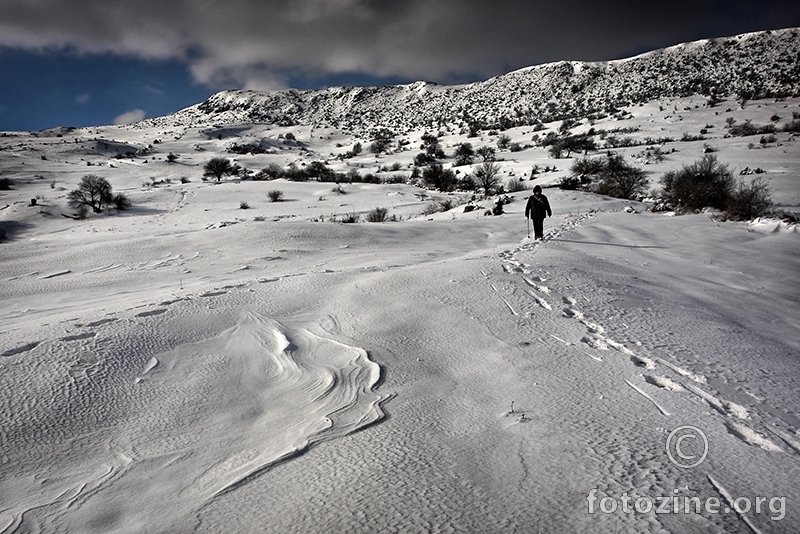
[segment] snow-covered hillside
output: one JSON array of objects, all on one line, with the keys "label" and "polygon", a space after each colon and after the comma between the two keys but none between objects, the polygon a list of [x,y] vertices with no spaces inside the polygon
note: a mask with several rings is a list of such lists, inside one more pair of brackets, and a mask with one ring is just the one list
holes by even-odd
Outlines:
[{"label": "snow-covered hillside", "polygon": [[[800,97],[739,100],[736,94],[643,97],[614,111],[565,123],[534,114],[544,123],[471,133],[452,122],[432,129],[421,106],[474,89],[415,86],[400,88],[318,91],[319,107],[308,105],[311,93],[252,94],[255,102],[296,97],[297,109],[283,125],[249,121],[250,106],[207,114],[197,108],[131,125],[3,133],[0,145],[0,532],[274,532],[278,533],[503,532],[797,532],[800,528],[800,278],[800,232],[790,216],[800,210],[800,141],[793,126],[800,116]],[[554,158],[539,140],[564,129],[597,139],[596,157],[611,150],[647,174],[652,189],[659,189],[661,176],[712,153],[743,181],[757,173],[769,184],[778,217],[723,223],[708,213],[652,212],[652,204],[557,188],[578,156]],[[460,177],[473,173],[479,161],[457,166],[452,153],[462,143],[493,150],[506,193],[485,197],[477,191],[435,192],[411,176],[424,137],[434,134],[446,155],[438,161]],[[88,174],[98,175],[133,202],[130,208],[77,217],[66,196]],[[470,113],[494,116],[511,81],[565,68],[561,63],[488,80]],[[542,242],[529,240],[524,208],[533,184],[541,184],[553,207]],[[267,179],[259,170],[326,168],[340,176],[371,176],[373,182]],[[592,68],[618,72],[637,61],[672,64],[664,58],[713,45],[698,43],[595,67],[569,65],[571,79]],[[387,151],[353,150],[374,126],[397,128]],[[216,156],[239,165],[239,175],[204,180],[203,165]],[[797,41],[786,31],[735,38],[736,43]],[[383,108],[377,95],[403,91],[409,108]],[[732,126],[773,126],[771,135],[731,135]],[[384,222],[366,222],[377,207],[386,210]],[[321,95],[338,95],[339,108],[332,108]],[[499,198],[507,200],[500,215],[490,215]]]},{"label": "snow-covered hillside", "polygon": [[800,29],[792,28],[682,44],[628,59],[598,63],[566,61],[530,67],[484,81],[460,86],[443,86],[422,82],[406,85],[378,87],[335,87],[324,90],[290,90],[270,92],[244,91],[225,91],[212,96],[204,102],[172,116],[144,121],[149,126],[200,125],[248,122],[326,127],[365,132],[375,128],[388,128],[401,132],[422,128],[438,129],[445,126],[494,128],[536,124],[571,117],[580,117],[662,97],[678,97],[699,94],[710,98],[721,97],[753,99],[800,96]]}]

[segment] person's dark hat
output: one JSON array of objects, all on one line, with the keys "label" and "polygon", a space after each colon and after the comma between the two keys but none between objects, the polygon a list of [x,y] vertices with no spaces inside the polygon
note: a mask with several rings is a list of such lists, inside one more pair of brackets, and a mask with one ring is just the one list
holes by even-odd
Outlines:
[{"label": "person's dark hat", "polygon": [[540,185],[536,185],[533,189],[534,194],[535,193],[537,192],[541,193],[542,189]]}]

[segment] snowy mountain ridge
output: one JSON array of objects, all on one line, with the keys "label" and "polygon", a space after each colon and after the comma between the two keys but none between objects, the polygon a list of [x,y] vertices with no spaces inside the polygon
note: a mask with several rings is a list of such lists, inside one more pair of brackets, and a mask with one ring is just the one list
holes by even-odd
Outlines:
[{"label": "snowy mountain ridge", "polygon": [[216,93],[203,102],[169,116],[145,120],[143,126],[197,126],[234,123],[266,123],[288,125],[310,125],[363,132],[378,128],[406,131],[419,128],[438,128],[446,124],[467,128],[505,128],[600,113],[618,107],[665,98],[698,94],[714,98],[731,97],[741,99],[782,98],[800,95],[800,28],[790,28],[684,43],[625,59],[602,62],[561,61],[524,68],[480,82],[446,86],[421,81],[406,85],[338,87],[316,90],[291,89],[276,91],[229,90]]}]

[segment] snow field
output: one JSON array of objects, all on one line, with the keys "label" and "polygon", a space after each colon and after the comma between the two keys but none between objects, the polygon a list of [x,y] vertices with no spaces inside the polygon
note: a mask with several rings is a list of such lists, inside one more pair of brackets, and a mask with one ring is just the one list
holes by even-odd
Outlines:
[{"label": "snow field", "polygon": [[[200,182],[197,168],[221,148],[189,129],[165,149],[183,153],[179,164],[109,161],[107,154],[88,167],[85,154],[47,145],[57,139],[24,138],[49,154],[45,161],[20,149],[0,152],[17,185],[0,200],[2,221],[15,221],[10,241],[0,245],[0,368],[0,501],[0,532],[59,531],[487,532],[586,531],[649,532],[795,532],[800,521],[796,492],[800,478],[800,407],[797,402],[799,337],[796,227],[777,220],[719,224],[704,214],[675,217],[646,212],[644,204],[546,188],[555,216],[546,220],[544,242],[525,239],[524,193],[516,193],[499,218],[458,210],[421,217],[426,202],[450,197],[407,186],[343,185],[344,195],[333,191],[335,184],[248,181]],[[596,488],[600,497],[719,497],[788,496],[785,519],[753,514],[588,514],[587,495]],[[751,151],[740,140],[717,137],[721,160],[766,168],[780,206],[798,204],[796,142]],[[135,202],[130,212],[75,221],[60,216],[66,193],[81,175],[100,171]],[[683,424],[705,431],[711,448],[702,466],[687,470],[672,464],[664,450],[668,434]],[[685,119],[666,124],[653,104],[622,125],[654,125],[640,134],[679,136],[687,123],[723,122],[709,110],[681,112]],[[332,224],[330,217],[387,205],[402,223]],[[537,148],[502,161],[504,172],[520,175],[547,158]],[[700,158],[703,144],[676,143],[679,151],[653,169],[661,171]],[[131,145],[163,133],[111,127],[100,133]],[[752,103],[740,113],[759,121],[795,102]],[[252,166],[300,156],[295,152],[254,158]],[[284,190],[286,202],[268,203],[270,189]],[[564,161],[542,183],[554,183],[569,163]],[[172,184],[142,184],[170,174]],[[45,197],[38,208],[27,204],[36,194]],[[332,150],[324,139],[316,154]]]}]

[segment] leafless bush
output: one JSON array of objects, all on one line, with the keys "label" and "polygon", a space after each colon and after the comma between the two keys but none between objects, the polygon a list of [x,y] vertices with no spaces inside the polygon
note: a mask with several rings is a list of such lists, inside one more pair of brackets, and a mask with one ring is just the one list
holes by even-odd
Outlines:
[{"label": "leafless bush", "polygon": [[688,166],[684,166],[681,170],[668,172],[660,179],[664,190],[664,199],[675,208],[690,210],[699,210],[705,207],[724,209],[735,186],[735,181],[727,165],[721,164],[713,154],[706,154],[702,159]]},{"label": "leafless bush", "polygon": [[366,217],[367,222],[383,222],[387,220],[388,214],[388,209],[381,207],[376,207],[367,214]]},{"label": "leafless bush", "polygon": [[727,218],[733,220],[750,220],[765,215],[772,206],[771,191],[767,181],[764,177],[759,176],[747,184],[743,179],[739,179],[736,189],[730,195],[726,207]]}]

